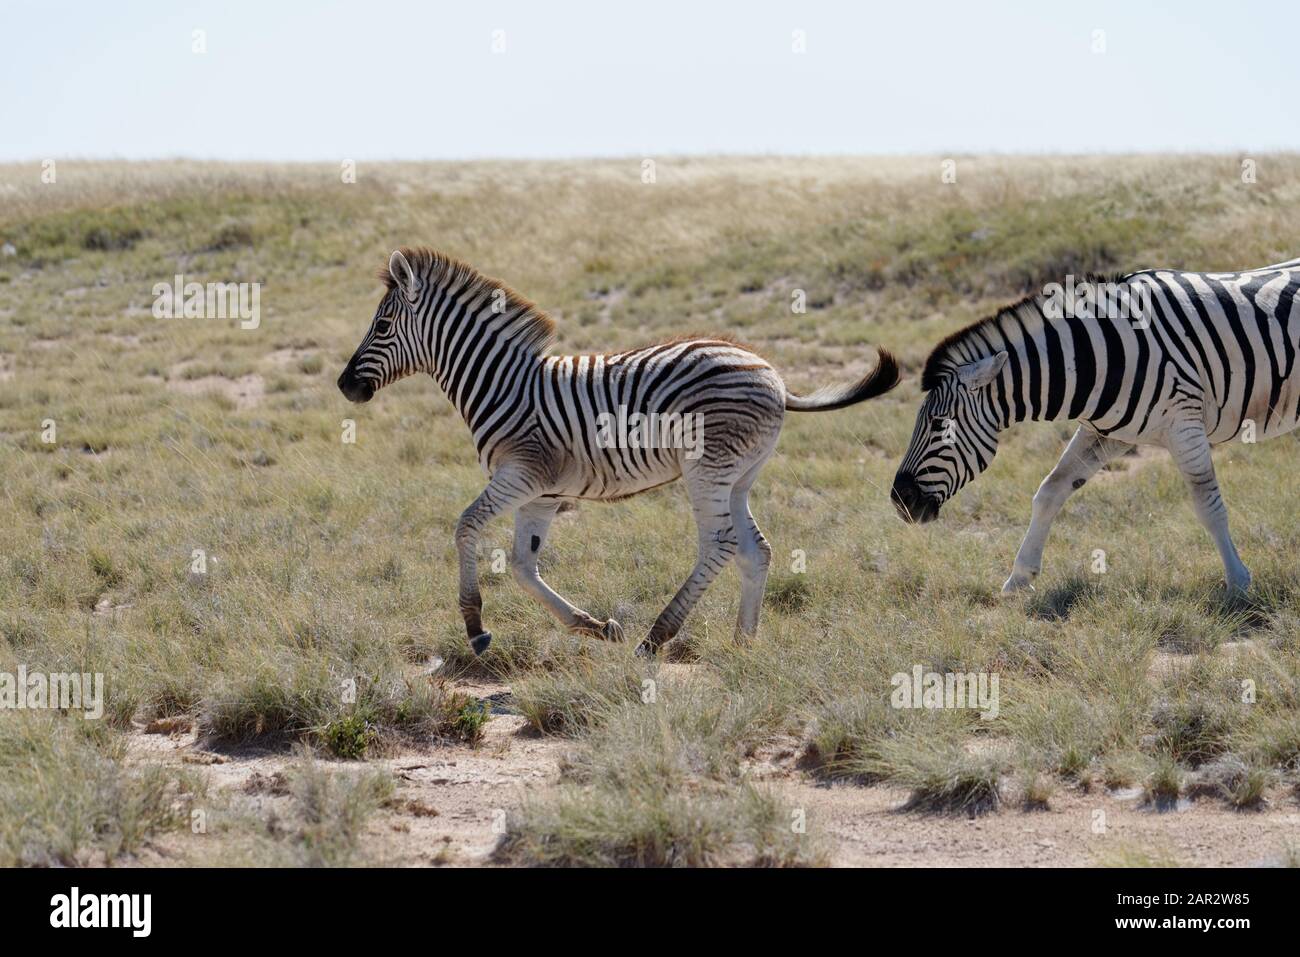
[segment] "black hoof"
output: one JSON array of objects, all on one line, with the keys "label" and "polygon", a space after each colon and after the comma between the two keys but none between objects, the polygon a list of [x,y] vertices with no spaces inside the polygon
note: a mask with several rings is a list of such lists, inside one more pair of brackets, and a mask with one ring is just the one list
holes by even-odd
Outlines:
[{"label": "black hoof", "polygon": [[646,641],[642,641],[635,649],[635,656],[641,658],[650,658],[654,656],[656,652],[655,646]]},{"label": "black hoof", "polygon": [[485,632],[468,640],[470,645],[476,656],[480,656],[486,651],[492,640],[492,636],[490,632]]}]

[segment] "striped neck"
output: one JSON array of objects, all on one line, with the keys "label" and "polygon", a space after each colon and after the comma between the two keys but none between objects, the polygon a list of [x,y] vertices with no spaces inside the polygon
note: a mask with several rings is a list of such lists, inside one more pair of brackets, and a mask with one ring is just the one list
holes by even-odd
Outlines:
[{"label": "striped neck", "polygon": [[[544,311],[503,283],[481,273],[468,264],[427,247],[401,247],[380,274],[390,293],[403,295],[404,311],[414,313],[416,331],[407,345],[414,360],[404,370],[429,372],[477,436],[487,422],[497,420],[492,409],[507,398],[511,390],[521,390],[528,377],[535,375],[555,336],[555,323]],[[512,396],[515,404],[526,391]]]},{"label": "striped neck", "polygon": [[[1033,296],[963,330],[940,343],[927,364],[923,382],[968,363],[1006,351],[1009,357],[995,380],[988,385],[990,407],[999,429],[1028,419],[1047,421],[1089,419],[1115,402],[1124,376],[1127,334],[1122,334],[1117,321],[1062,314],[1042,296]],[[1140,352],[1147,352],[1147,342],[1138,334]],[[1108,356],[1120,357],[1115,361],[1107,361]]]},{"label": "striped neck", "polygon": [[477,438],[482,429],[497,420],[505,405],[517,410],[529,403],[533,383],[540,374],[545,347],[522,321],[524,317],[517,308],[500,311],[490,290],[451,290],[441,297],[446,301],[434,311],[433,333],[433,367],[429,372]]}]

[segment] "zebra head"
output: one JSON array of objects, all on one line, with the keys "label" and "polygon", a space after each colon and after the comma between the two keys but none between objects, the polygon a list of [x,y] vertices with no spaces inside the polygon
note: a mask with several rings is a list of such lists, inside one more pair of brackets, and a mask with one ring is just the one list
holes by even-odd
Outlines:
[{"label": "zebra head", "polygon": [[423,284],[401,251],[395,251],[391,257],[386,271],[380,272],[388,287],[363,339],[337,381],[338,388],[348,400],[359,403],[369,401],[378,389],[420,370],[425,366],[421,344],[424,340],[417,328],[417,313]]},{"label": "zebra head", "polygon": [[890,498],[905,521],[925,523],[936,518],[942,505],[962,487],[987,468],[996,451],[1001,424],[987,386],[997,378],[1007,359],[1007,352],[1002,352],[944,370],[931,385],[919,412],[907,452],[896,474]]}]

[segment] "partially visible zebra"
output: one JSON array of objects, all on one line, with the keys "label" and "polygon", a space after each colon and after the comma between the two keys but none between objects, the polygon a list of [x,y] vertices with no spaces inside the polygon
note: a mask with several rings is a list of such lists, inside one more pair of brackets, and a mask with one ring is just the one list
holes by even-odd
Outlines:
[{"label": "partially visible zebra", "polygon": [[1133,302],[1144,305],[1140,316],[1125,315],[1112,296],[1108,318],[1086,308],[1063,315],[1057,293],[1029,298],[943,340],[931,353],[922,377],[923,401],[909,447],[896,475],[890,496],[906,521],[931,521],[945,501],[990,464],[1002,430],[1024,419],[1076,419],[1082,422],[1061,458],[1034,495],[1031,522],[1002,591],[1007,595],[1028,587],[1039,572],[1049,527],[1065,501],[1109,460],[1138,444],[1166,447],[1187,481],[1196,513],[1218,546],[1229,591],[1245,591],[1251,579],[1230,538],[1226,511],[1211,459],[1211,446],[1231,440],[1248,429],[1258,440],[1289,432],[1300,422],[1300,320],[1296,299],[1300,286],[1299,259],[1246,272],[1208,274],[1149,269],[1113,281]]},{"label": "partially visible zebra", "polygon": [[[749,511],[748,495],[762,465],[773,452],[786,410],[809,411],[836,409],[880,395],[898,383],[898,366],[884,349],[875,370],[853,385],[823,388],[807,397],[793,395],[765,359],[723,338],[682,338],[615,354],[548,356],[555,332],[553,321],[529,301],[463,263],[428,249],[403,249],[394,252],[380,276],[388,287],[365,336],[339,378],[338,387],[351,402],[367,402],[378,389],[414,372],[429,372],[463,416],[490,482],[460,517],[455,535],[460,575],[459,603],[473,651],[481,655],[492,638],[483,628],[475,557],[480,533],[493,516],[515,512],[512,568],[515,579],[572,632],[621,641],[622,627],[616,620],[599,621],[550,589],[538,574],[538,557],[552,521],[565,498],[616,500],[683,478],[698,527],[698,559],[688,579],[653,624],[637,653],[650,654],[678,632],[692,607],[728,560],[737,559],[742,584],[737,634],[755,634],[772,551]],[[678,430],[655,436],[643,428],[654,412]],[[629,420],[640,425],[624,436]]]}]

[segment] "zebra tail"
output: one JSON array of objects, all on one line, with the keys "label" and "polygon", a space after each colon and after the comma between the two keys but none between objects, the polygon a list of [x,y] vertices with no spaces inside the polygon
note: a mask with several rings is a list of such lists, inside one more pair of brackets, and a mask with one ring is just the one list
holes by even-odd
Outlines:
[{"label": "zebra tail", "polygon": [[871,372],[857,382],[849,385],[825,386],[806,396],[796,395],[786,390],[785,409],[792,411],[826,411],[838,409],[880,396],[894,388],[900,382],[900,371],[896,360],[890,352],[881,347],[877,365]]}]

